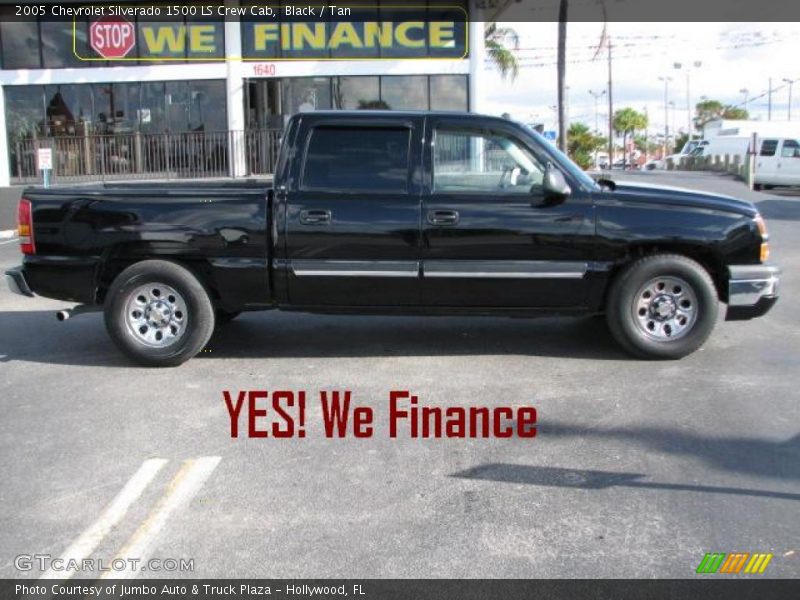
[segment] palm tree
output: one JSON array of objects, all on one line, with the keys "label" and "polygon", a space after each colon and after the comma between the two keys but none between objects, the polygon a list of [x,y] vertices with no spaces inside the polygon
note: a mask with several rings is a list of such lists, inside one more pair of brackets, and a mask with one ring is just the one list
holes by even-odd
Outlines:
[{"label": "palm tree", "polygon": [[509,27],[498,27],[496,23],[492,22],[487,24],[485,31],[485,45],[487,53],[491,61],[500,73],[504,80],[508,75],[512,81],[517,77],[519,70],[519,62],[513,51],[519,49],[519,37],[516,31]]},{"label": "palm tree", "polygon": [[574,122],[569,125],[567,149],[569,156],[583,169],[588,169],[594,164],[596,152],[605,144],[605,138],[595,134],[586,124],[578,122]]},{"label": "palm tree", "polygon": [[624,108],[614,113],[613,122],[614,130],[618,133],[623,134],[623,148],[624,164],[628,165],[628,157],[627,142],[629,134],[634,134],[636,131],[646,129],[648,122],[647,116],[631,108]]}]

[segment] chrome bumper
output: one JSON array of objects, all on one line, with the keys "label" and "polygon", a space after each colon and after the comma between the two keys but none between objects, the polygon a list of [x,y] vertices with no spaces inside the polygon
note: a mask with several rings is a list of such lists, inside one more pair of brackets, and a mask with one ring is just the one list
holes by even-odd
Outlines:
[{"label": "chrome bumper", "polygon": [[777,302],[780,280],[779,276],[780,272],[778,267],[767,265],[741,265],[729,267],[728,300],[728,309],[725,320],[740,320],[753,318],[764,314]]},{"label": "chrome bumper", "polygon": [[14,293],[32,298],[34,295],[29,286],[26,280],[21,265],[5,272],[6,282],[10,290]]}]

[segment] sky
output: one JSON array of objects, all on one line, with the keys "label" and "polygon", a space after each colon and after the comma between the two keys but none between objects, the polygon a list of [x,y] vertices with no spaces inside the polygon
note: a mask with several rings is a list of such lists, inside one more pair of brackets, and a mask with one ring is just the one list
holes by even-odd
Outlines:
[{"label": "sky", "polygon": [[[772,120],[786,120],[789,88],[784,79],[799,80],[793,89],[793,119],[800,120],[800,52],[796,46],[800,38],[800,23],[616,23],[608,23],[608,31],[614,47],[612,64],[614,111],[627,106],[648,113],[651,133],[664,132],[665,121],[669,122],[670,133],[687,129],[687,65],[691,65],[689,86],[692,106],[704,96],[744,108],[745,94],[740,90],[747,89],[747,108],[753,118],[767,119],[769,78],[773,77]],[[498,115],[508,111],[514,119],[545,124],[545,129],[556,129],[556,71],[557,23],[499,23],[512,28],[519,34],[520,73],[515,81],[504,80],[491,65],[484,68],[482,112]],[[569,23],[567,35],[567,63],[568,109],[570,122],[581,121],[594,128],[596,103],[589,91],[600,93],[608,87],[607,53],[604,49],[593,61],[603,30],[603,23]],[[600,132],[607,130],[608,99],[604,95],[599,102]],[[665,83],[658,77],[668,77],[668,101],[674,104],[665,115]],[[681,70],[674,67],[676,62],[683,63]]]}]

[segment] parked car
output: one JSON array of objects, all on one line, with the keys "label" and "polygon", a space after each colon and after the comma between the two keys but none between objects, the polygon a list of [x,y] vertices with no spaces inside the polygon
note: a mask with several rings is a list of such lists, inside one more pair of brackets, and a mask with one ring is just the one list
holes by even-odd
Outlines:
[{"label": "parked car", "polygon": [[778,269],[768,264],[768,237],[764,222],[751,202],[683,190],[593,180],[535,131],[506,119],[459,113],[370,111],[324,111],[298,114],[287,123],[271,188],[257,182],[111,185],[79,188],[26,188],[19,206],[19,232],[24,264],[6,273],[11,289],[28,297],[34,294],[82,304],[59,314],[62,319],[87,310],[103,310],[109,335],[126,355],[144,365],[168,366],[182,363],[205,348],[216,326],[246,311],[273,309],[329,313],[540,316],[605,314],[611,332],[625,350],[643,358],[680,359],[703,345],[716,323],[719,301],[726,302],[729,321],[763,316],[778,299]]},{"label": "parked car", "polygon": [[643,165],[642,170],[658,170],[666,168],[666,162],[661,159],[653,159],[648,161]]},{"label": "parked car", "polygon": [[669,162],[676,166],[679,166],[682,159],[689,156],[702,156],[704,147],[709,144],[709,140],[687,140],[679,152],[674,154],[669,155],[662,159],[659,168],[667,169]]}]

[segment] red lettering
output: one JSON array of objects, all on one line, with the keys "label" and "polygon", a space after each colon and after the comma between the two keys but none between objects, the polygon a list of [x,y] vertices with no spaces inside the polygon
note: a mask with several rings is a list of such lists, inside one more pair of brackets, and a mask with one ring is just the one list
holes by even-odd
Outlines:
[{"label": "red lettering", "polygon": [[517,433],[520,438],[532,438],[536,436],[537,432],[535,425],[537,421],[537,410],[533,407],[521,407],[517,413]]},{"label": "red lettering", "polygon": [[248,435],[252,438],[265,438],[269,436],[266,430],[259,430],[256,426],[256,419],[259,417],[266,417],[267,413],[267,408],[259,409],[256,406],[256,401],[260,399],[266,400],[268,396],[268,391],[252,391],[248,392],[249,410],[249,424]]},{"label": "red lettering", "polygon": [[292,417],[281,407],[281,403],[285,401],[287,407],[293,407],[295,403],[294,393],[290,391],[277,391],[272,393],[272,407],[277,416],[285,423],[286,427],[282,428],[281,423],[277,422],[272,422],[272,436],[278,438],[291,438],[294,434],[294,422]]},{"label": "red lettering", "polygon": [[504,428],[502,425],[502,419],[513,419],[513,412],[511,408],[507,407],[497,407],[495,411],[493,423],[493,432],[495,437],[502,438],[509,438],[513,436],[513,425],[507,424]]},{"label": "red lettering", "polygon": [[390,438],[397,438],[397,424],[399,419],[408,417],[408,412],[398,408],[398,400],[409,398],[410,394],[408,391],[390,391]]},{"label": "red lettering", "polygon": [[231,438],[238,438],[238,420],[245,396],[245,391],[238,391],[237,401],[234,407],[231,395],[228,390],[223,391],[224,399],[231,421]]},{"label": "red lettering", "polygon": [[373,432],[373,428],[371,424],[373,420],[373,410],[369,407],[360,407],[355,409],[353,413],[354,431],[354,436],[357,438],[368,438],[372,436]]},{"label": "red lettering", "polygon": [[340,396],[341,392],[337,391],[332,392],[332,396],[329,401],[327,391],[321,391],[321,400],[323,412],[323,418],[325,434],[328,438],[334,437],[334,426],[336,429],[339,437],[344,437],[346,433],[347,422],[349,414],[349,408],[351,397],[351,391],[347,390],[344,393],[343,405]]}]

